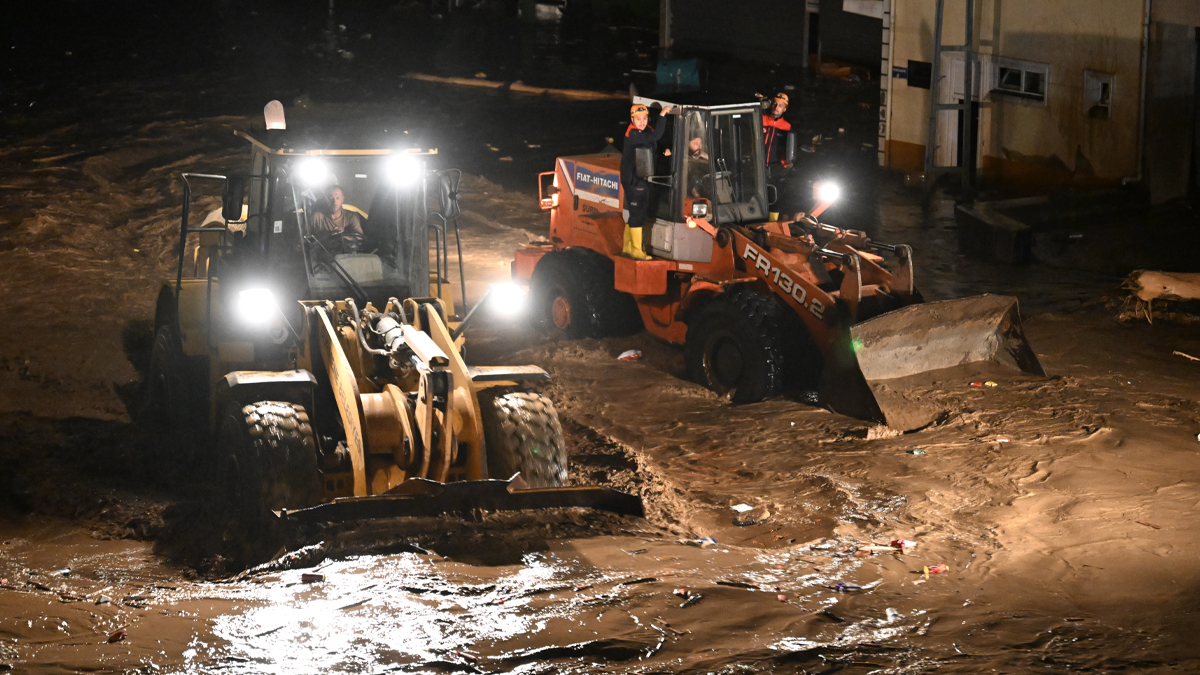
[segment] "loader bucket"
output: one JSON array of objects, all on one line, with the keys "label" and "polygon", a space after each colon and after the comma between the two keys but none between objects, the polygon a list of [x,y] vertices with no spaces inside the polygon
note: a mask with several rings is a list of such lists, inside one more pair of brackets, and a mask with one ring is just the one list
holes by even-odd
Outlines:
[{"label": "loader bucket", "polygon": [[400,517],[428,517],[454,513],[463,514],[477,510],[496,511],[537,510],[555,508],[582,507],[640,517],[644,516],[643,504],[638,496],[604,487],[528,488],[520,476],[507,480],[482,480],[441,483],[424,479],[410,479],[386,494],[372,496],[343,498],[303,509],[281,512],[280,517],[291,522],[305,525]]},{"label": "loader bucket", "polygon": [[848,379],[861,373],[862,381],[855,382],[843,380],[843,384],[871,397],[874,401],[855,401],[843,391],[840,403],[848,415],[882,418],[890,427],[906,432],[925,426],[937,419],[944,410],[931,394],[940,389],[934,383],[948,379],[958,382],[974,376],[1013,371],[1042,376],[1045,372],[1024,336],[1016,297],[987,294],[959,299],[912,305],[881,315],[850,327],[848,347],[858,368]]}]

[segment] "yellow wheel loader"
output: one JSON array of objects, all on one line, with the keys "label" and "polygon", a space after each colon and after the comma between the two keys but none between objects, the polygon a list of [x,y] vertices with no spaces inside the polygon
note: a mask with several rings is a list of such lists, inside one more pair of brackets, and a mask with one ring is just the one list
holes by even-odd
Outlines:
[{"label": "yellow wheel loader", "polygon": [[[261,515],[271,511],[300,523],[455,512],[582,506],[641,516],[640,498],[607,488],[569,487],[563,433],[553,403],[532,387],[549,376],[538,367],[472,367],[463,360],[464,328],[484,303],[519,304],[523,296],[490,292],[460,321],[456,318],[448,276],[448,233],[456,228],[458,171],[432,171],[425,164],[437,150],[399,149],[386,140],[365,144],[337,138],[321,139],[294,133],[269,115],[267,132],[236,133],[251,145],[250,170],[246,175],[185,174],[176,277],[162,284],[156,307],[155,338],[139,419],[155,431],[162,454],[177,465],[215,468],[217,480],[239,512]],[[196,226],[190,216],[194,185],[204,182],[221,188],[222,206]]]}]

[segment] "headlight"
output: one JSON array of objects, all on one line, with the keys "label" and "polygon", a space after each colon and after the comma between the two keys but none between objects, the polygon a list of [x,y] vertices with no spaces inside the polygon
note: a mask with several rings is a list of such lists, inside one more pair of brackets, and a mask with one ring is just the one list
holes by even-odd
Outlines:
[{"label": "headlight", "polygon": [[817,200],[821,202],[833,202],[839,199],[840,195],[840,188],[837,184],[830,182],[820,182],[814,185]]},{"label": "headlight", "polygon": [[692,210],[691,217],[694,218],[702,219],[707,217],[709,205],[706,200],[697,200],[692,202]]},{"label": "headlight", "polygon": [[310,187],[319,186],[327,182],[329,174],[329,169],[327,163],[319,158],[311,157],[300,160],[295,166],[295,175],[301,184]]},{"label": "headlight", "polygon": [[388,179],[394,184],[398,186],[412,185],[420,179],[422,174],[422,166],[417,158],[407,155],[399,155],[389,159],[385,167]]},{"label": "headlight", "polygon": [[491,311],[504,316],[515,316],[523,313],[527,305],[527,290],[514,283],[500,283],[491,285],[489,292],[489,304]]},{"label": "headlight", "polygon": [[279,312],[278,305],[271,290],[265,288],[246,289],[239,292],[236,305],[238,316],[247,323],[254,326],[264,326],[276,319]]}]

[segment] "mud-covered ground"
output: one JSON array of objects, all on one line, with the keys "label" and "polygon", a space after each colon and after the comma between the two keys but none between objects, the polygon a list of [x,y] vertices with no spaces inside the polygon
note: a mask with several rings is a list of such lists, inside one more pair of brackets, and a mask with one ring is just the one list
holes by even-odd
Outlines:
[{"label": "mud-covered ground", "polygon": [[[565,422],[575,483],[611,485],[643,496],[647,519],[569,511],[406,521],[307,532],[301,549],[263,568],[243,572],[210,485],[148,462],[145,440],[128,424],[157,283],[171,272],[183,170],[235,171],[245,154],[231,130],[255,124],[263,96],[231,92],[248,82],[202,69],[183,76],[81,83],[79,100],[36,115],[24,104],[67,95],[21,82],[3,94],[6,144],[0,150],[0,308],[8,328],[0,345],[0,667],[23,672],[507,672],[1188,673],[1200,671],[1200,529],[1200,364],[1172,353],[1200,355],[1200,335],[1188,325],[1117,325],[1102,298],[1117,293],[1118,278],[1037,266],[1015,270],[958,256],[949,199],[935,199],[932,214],[894,179],[864,171],[859,138],[874,138],[869,86],[813,81],[800,94],[806,123],[831,137],[815,156],[858,186],[877,237],[915,246],[918,284],[930,300],[997,291],[1020,297],[1027,335],[1050,377],[988,375],[998,387],[971,387],[968,373],[928,384],[945,413],[932,427],[902,435],[786,397],[735,407],[684,379],[680,351],[645,336],[557,343],[530,334],[527,325],[486,321],[469,334],[472,361],[540,364],[553,374],[549,392]],[[286,99],[291,124],[402,125],[440,147],[439,161],[467,169],[462,222],[470,296],[507,275],[512,248],[544,233],[548,217],[536,209],[532,174],[560,155],[590,150],[625,123],[621,101],[586,103],[414,84],[366,94],[366,80],[328,70],[312,88],[288,79],[266,94]],[[917,542],[902,552],[884,550],[894,538]],[[630,348],[643,350],[640,363],[615,359]],[[838,116],[855,121],[840,139]]]}]

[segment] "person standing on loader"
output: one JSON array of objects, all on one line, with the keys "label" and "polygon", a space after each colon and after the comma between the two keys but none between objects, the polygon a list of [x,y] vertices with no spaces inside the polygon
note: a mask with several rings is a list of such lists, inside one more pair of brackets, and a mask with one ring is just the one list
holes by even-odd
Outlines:
[{"label": "person standing on loader", "polygon": [[[631,122],[626,132],[620,167],[620,174],[625,196],[624,210],[628,213],[623,242],[623,253],[637,260],[645,260],[650,258],[643,249],[643,226],[647,218],[650,205],[649,182],[638,176],[636,170],[636,149],[643,147],[649,148],[652,155],[656,154],[658,141],[662,138],[667,124],[660,124],[657,130],[648,124],[649,112],[645,105],[637,104],[631,107]],[[673,109],[669,106],[662,108],[660,116],[665,117]]]},{"label": "person standing on loader", "polygon": [[771,99],[769,108],[763,116],[763,127],[767,176],[768,181],[779,180],[790,167],[785,157],[786,147],[786,134],[791,131],[791,124],[782,118],[789,104],[789,98],[785,93],[779,92]]}]

